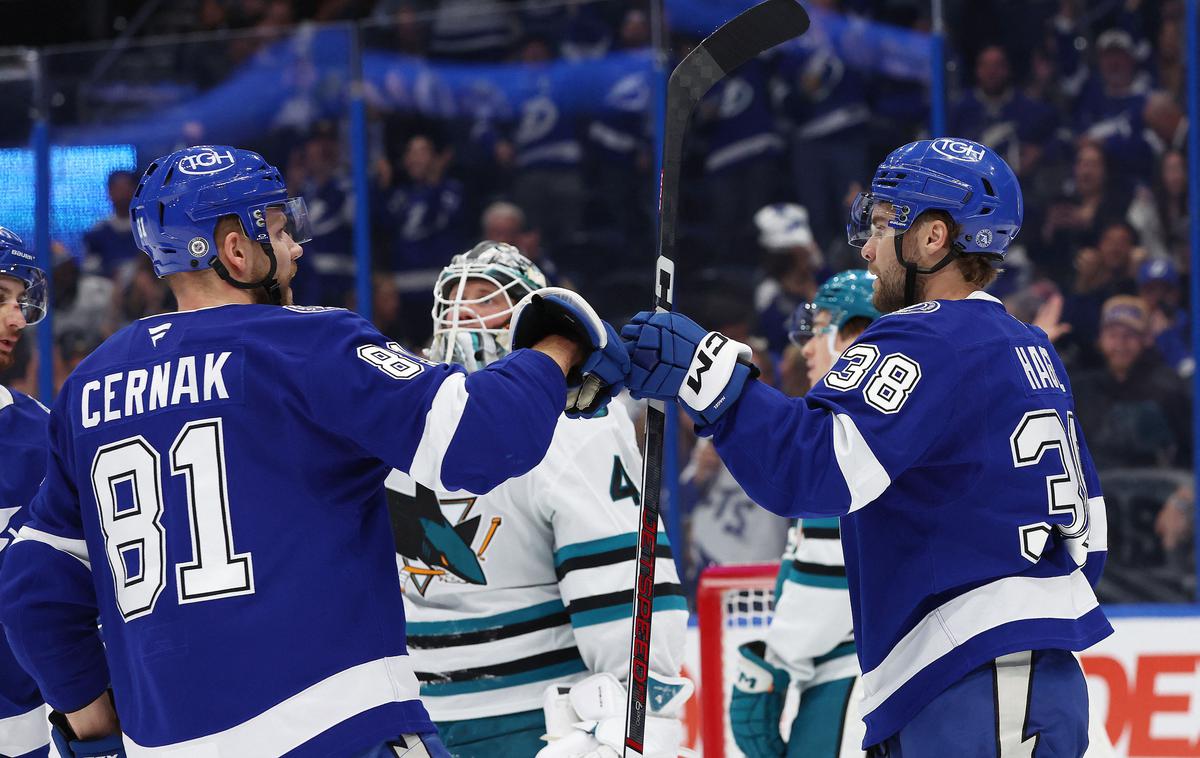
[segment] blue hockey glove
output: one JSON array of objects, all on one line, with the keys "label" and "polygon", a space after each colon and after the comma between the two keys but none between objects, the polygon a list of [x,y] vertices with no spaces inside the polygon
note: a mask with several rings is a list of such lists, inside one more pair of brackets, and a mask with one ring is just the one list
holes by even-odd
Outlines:
[{"label": "blue hockey glove", "polygon": [[51,738],[61,758],[125,758],[126,754],[124,749],[121,734],[116,734],[89,740],[79,740],[67,721],[65,715],[57,711],[53,711],[49,718],[51,725]]},{"label": "blue hockey glove", "polygon": [[636,398],[677,399],[696,424],[702,426],[714,423],[733,404],[748,379],[757,376],[757,370],[750,364],[751,350],[747,345],[732,340],[717,332],[708,332],[683,314],[640,312],[620,331],[632,361],[628,382],[631,394]]},{"label": "blue hockey glove", "polygon": [[765,641],[756,641],[741,645],[738,649],[738,675],[733,687],[730,705],[730,719],[732,732],[738,748],[749,758],[783,758],[787,745],[781,737],[780,724],[784,703],[790,680],[787,672],[765,662]]},{"label": "blue hockey glove", "polygon": [[577,293],[559,287],[547,287],[530,294],[516,306],[512,320],[512,350],[531,347],[550,334],[565,336],[585,349],[585,358],[567,374],[568,402],[565,411],[569,417],[590,417],[603,408],[623,387],[629,368],[629,356],[612,326],[601,320],[592,307]]}]

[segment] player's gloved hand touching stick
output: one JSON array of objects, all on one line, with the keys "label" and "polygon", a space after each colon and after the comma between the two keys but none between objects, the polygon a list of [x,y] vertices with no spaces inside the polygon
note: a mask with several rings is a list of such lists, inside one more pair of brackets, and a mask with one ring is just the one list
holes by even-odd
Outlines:
[{"label": "player's gloved hand touching stick", "polygon": [[516,307],[512,319],[512,350],[535,347],[551,334],[566,337],[579,346],[581,358],[574,362],[567,374],[568,396],[566,414],[571,417],[590,417],[604,407],[622,389],[629,370],[629,357],[614,328],[599,317],[594,310],[579,294],[563,288],[549,287],[527,295]]},{"label": "player's gloved hand touching stick", "polygon": [[678,401],[698,426],[715,423],[739,396],[747,380],[757,376],[757,369],[750,363],[751,347],[716,332],[708,332],[687,317],[675,312],[656,313],[645,311],[637,314],[620,332],[631,360],[631,366],[627,384],[633,397]]}]

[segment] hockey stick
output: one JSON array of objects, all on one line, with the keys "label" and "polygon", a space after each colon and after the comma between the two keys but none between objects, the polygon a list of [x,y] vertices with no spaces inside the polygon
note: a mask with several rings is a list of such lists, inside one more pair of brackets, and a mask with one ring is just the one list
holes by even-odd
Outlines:
[{"label": "hockey stick", "polygon": [[[655,311],[671,311],[674,297],[674,262],[678,211],[677,207],[684,134],[693,110],[709,89],[734,69],[763,52],[807,31],[810,19],[804,9],[793,0],[767,0],[735,17],[707,37],[683,59],[670,76],[667,91],[660,197],[658,252],[654,290]],[[632,632],[624,756],[643,756],[654,588],[655,558],[660,507],[659,500],[662,480],[665,407],[661,401],[650,401],[647,413],[639,536],[636,561],[635,608]]]}]

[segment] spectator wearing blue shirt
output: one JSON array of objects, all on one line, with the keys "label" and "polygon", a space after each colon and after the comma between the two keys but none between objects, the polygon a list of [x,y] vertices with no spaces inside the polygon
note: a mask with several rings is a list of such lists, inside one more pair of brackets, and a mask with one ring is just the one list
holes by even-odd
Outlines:
[{"label": "spectator wearing blue shirt", "polygon": [[442,143],[433,132],[412,134],[405,144],[400,182],[384,189],[382,201],[375,204],[377,215],[375,227],[385,248],[389,251],[388,268],[398,271],[408,271],[439,268],[450,256],[467,248],[467,241],[460,230],[464,201],[464,189],[460,181],[445,175],[453,158],[453,150]]},{"label": "spectator wearing blue shirt", "polygon": [[1147,72],[1139,70],[1133,37],[1124,29],[1109,29],[1098,36],[1097,43],[1097,70],[1084,85],[1076,102],[1074,112],[1076,130],[1091,140],[1101,142],[1110,158],[1115,173],[1147,181],[1152,165],[1148,160],[1149,148],[1143,138],[1143,111],[1151,86],[1151,78]]},{"label": "spectator wearing blue shirt", "polygon": [[552,59],[552,48],[548,39],[530,34],[521,46],[518,60],[526,66],[531,85],[516,107],[516,123],[510,126],[510,138],[496,144],[496,159],[499,164],[514,171],[512,190],[514,200],[528,215],[532,225],[541,231],[549,246],[558,247],[568,242],[581,231],[586,192],[580,168],[583,160],[582,126],[566,102],[572,93],[567,92],[541,69]]},{"label": "spectator wearing blue shirt", "polygon": [[982,48],[975,61],[975,87],[962,95],[952,107],[949,120],[949,132],[985,144],[1001,154],[1020,176],[1026,176],[1036,170],[1046,146],[1054,137],[1056,119],[1053,107],[1030,98],[1012,86],[1008,56],[1002,47],[994,45]]},{"label": "spectator wearing blue shirt", "polygon": [[839,10],[840,3],[833,0],[818,0],[812,13],[813,30],[782,49],[779,62],[779,79],[787,93],[782,104],[782,111],[792,130],[792,183],[797,200],[808,210],[816,241],[824,247],[843,234],[845,215],[842,199],[850,192],[849,186],[861,177],[866,167],[871,110],[868,104],[868,81],[858,62],[847,61],[842,53],[841,41],[830,36],[825,18]]},{"label": "spectator wearing blue shirt", "polygon": [[747,261],[741,253],[752,241],[751,222],[754,212],[771,201],[784,144],[776,131],[768,84],[770,71],[766,60],[758,58],[747,62],[716,85],[699,104],[697,115],[698,131],[708,141],[705,159],[706,185],[709,195],[708,216],[711,221],[711,237],[718,259],[734,263]]},{"label": "spectator wearing blue shirt", "polygon": [[110,172],[107,182],[108,196],[113,209],[113,214],[95,224],[83,237],[84,249],[84,268],[86,272],[115,278],[124,264],[141,255],[133,243],[129,213],[129,207],[137,181],[131,172],[124,170]]},{"label": "spectator wearing blue shirt", "polygon": [[1065,300],[1063,318],[1073,329],[1059,341],[1065,352],[1078,364],[1096,365],[1100,356],[1095,351],[1101,308],[1104,302],[1116,295],[1134,295],[1138,289],[1134,277],[1139,241],[1135,230],[1126,222],[1118,220],[1107,223],[1100,233],[1096,245],[1081,248],[1075,256],[1076,277],[1072,288]]},{"label": "spectator wearing blue shirt", "polygon": [[1168,258],[1149,258],[1139,266],[1137,277],[1138,293],[1150,310],[1150,326],[1157,348],[1168,364],[1174,368],[1181,378],[1189,378],[1195,370],[1195,357],[1191,352],[1189,310],[1183,305],[1184,297],[1178,268]]},{"label": "spectator wearing blue shirt", "polygon": [[[652,225],[650,221],[651,205],[648,191],[651,147],[650,124],[653,85],[647,72],[639,71],[623,76],[610,86],[604,97],[601,107],[589,123],[586,144],[590,182],[594,189],[592,195],[595,204],[603,213],[604,228],[614,235],[614,248],[634,252],[640,258],[641,254],[634,241],[639,240]],[[642,12],[630,10],[631,16]]]},{"label": "spectator wearing blue shirt", "polygon": [[306,272],[298,277],[294,289],[297,303],[313,305],[343,306],[354,285],[355,267],[352,230],[354,211],[353,187],[342,156],[342,148],[335,125],[330,122],[320,122],[300,149],[294,153],[289,169],[288,183],[294,193],[306,197],[313,238],[305,247]]}]

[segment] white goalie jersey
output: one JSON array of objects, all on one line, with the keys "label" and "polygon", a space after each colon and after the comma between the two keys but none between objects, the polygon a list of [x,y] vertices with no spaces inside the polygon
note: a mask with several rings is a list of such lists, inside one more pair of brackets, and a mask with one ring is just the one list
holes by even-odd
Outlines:
[{"label": "white goalie jersey", "polygon": [[[408,648],[421,684],[421,698],[435,721],[454,721],[541,710],[547,684],[576,682],[592,673],[610,672],[623,681],[627,677],[640,494],[636,481],[642,466],[629,413],[614,401],[603,415],[589,420],[560,418],[547,457],[527,475],[507,481],[484,496],[431,492],[397,471],[386,481],[407,619]],[[687,622],[687,608],[665,533],[659,530],[651,669],[672,676],[680,673]]]}]

